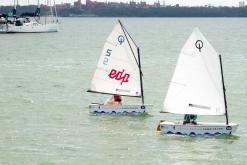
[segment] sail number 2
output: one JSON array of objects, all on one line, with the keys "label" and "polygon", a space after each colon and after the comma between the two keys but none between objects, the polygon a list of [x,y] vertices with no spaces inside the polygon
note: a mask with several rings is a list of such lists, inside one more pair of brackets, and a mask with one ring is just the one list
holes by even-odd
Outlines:
[{"label": "sail number 2", "polygon": [[123,82],[127,82],[130,80],[128,80],[130,76],[128,73],[124,73],[125,70],[123,69],[122,71],[118,71],[114,69],[112,69],[109,74],[108,73],[109,78],[114,79],[118,81],[121,81],[120,85],[121,83],[121,86]]},{"label": "sail number 2", "polygon": [[106,65],[108,64],[109,58],[111,56],[112,50],[108,48],[106,52],[104,57],[103,64]]}]

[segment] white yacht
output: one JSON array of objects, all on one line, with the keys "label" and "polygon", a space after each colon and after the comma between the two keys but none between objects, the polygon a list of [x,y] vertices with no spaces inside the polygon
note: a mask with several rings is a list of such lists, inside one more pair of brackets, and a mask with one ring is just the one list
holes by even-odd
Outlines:
[{"label": "white yacht", "polygon": [[[47,18],[49,17],[45,17],[45,21],[41,21],[40,12],[40,5],[39,0],[38,1],[38,6],[35,12],[36,13],[28,13],[28,15],[23,14],[22,13],[20,17],[17,17],[16,12],[16,1],[14,0],[14,7],[11,18],[9,17],[4,18],[2,17],[3,20],[0,22],[4,22],[0,24],[0,32],[11,33],[40,33],[57,32],[58,30],[58,24],[57,13],[55,5],[55,2],[54,5],[54,12],[53,11],[52,6],[53,5],[49,4],[51,11],[51,17],[50,15],[51,20],[47,22]],[[55,12],[55,17],[54,14],[53,14]]]}]

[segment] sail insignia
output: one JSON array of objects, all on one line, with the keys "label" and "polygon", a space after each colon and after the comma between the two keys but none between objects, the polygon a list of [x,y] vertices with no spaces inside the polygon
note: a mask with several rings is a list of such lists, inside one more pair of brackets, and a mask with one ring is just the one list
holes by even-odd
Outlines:
[{"label": "sail insignia", "polygon": [[201,52],[201,50],[203,47],[203,42],[201,40],[197,40],[195,43],[196,48],[200,51],[198,52]]}]

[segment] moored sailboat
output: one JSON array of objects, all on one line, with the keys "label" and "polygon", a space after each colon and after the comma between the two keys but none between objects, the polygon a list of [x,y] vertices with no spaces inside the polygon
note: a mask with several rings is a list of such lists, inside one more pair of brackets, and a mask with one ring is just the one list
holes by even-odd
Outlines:
[{"label": "moored sailboat", "polygon": [[[17,17],[16,12],[17,8],[16,10],[17,3],[16,5],[16,0],[14,0],[14,8],[12,14],[12,20],[8,20],[9,18],[7,17],[7,22],[5,26],[4,25],[6,33],[40,33],[57,32],[58,30],[58,23],[57,18],[54,17],[52,7],[50,7],[51,9],[52,19],[54,19],[50,22],[45,21],[45,23],[42,23],[40,17],[40,5],[39,0],[38,1],[38,5],[36,11],[33,13],[24,13]],[[55,11],[56,13],[56,9],[55,7]],[[55,5],[55,0],[54,3]]]},{"label": "moored sailboat", "polygon": [[89,106],[90,112],[94,113],[119,114],[138,114],[146,112],[149,105],[144,105],[144,96],[142,80],[142,74],[139,48],[134,41],[125,28],[119,20],[117,24],[111,33],[108,37],[101,54],[99,60],[97,67],[92,80],[90,89],[88,92],[113,95],[117,95],[129,97],[136,97],[142,99],[142,103],[133,105],[112,105],[96,104],[92,104]]},{"label": "moored sailboat", "polygon": [[7,16],[6,14],[0,14],[0,33],[6,33],[7,25],[7,18],[6,20]]},{"label": "moored sailboat", "polygon": [[187,135],[194,136],[200,135],[213,136],[225,134],[229,135],[236,131],[238,124],[228,122],[228,116],[223,73],[221,57],[215,50],[199,30],[198,28],[195,28],[180,53],[178,61],[164,102],[162,113],[186,114],[203,115],[226,115],[226,123],[212,123],[208,122],[186,123],[179,121],[162,121],[159,123],[158,128],[162,133],[169,134]]}]

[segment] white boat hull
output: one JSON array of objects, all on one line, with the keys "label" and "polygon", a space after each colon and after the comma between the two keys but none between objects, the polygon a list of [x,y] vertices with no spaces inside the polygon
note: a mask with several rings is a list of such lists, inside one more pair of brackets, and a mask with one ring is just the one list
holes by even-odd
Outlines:
[{"label": "white boat hull", "polygon": [[148,111],[149,108],[150,110],[151,105],[109,105],[95,104],[91,104],[89,107],[89,109],[90,113],[101,114],[105,114],[122,115],[126,115],[130,114],[131,115],[135,115],[142,114]]},{"label": "white boat hull", "polygon": [[57,32],[58,30],[58,25],[55,23],[42,24],[34,23],[26,23],[21,26],[9,25],[8,24],[7,33],[40,33]]},{"label": "white boat hull", "polygon": [[159,126],[161,133],[168,134],[184,135],[193,136],[213,136],[226,135],[230,135],[235,132],[238,126],[238,124],[234,123],[230,123],[227,125],[224,123],[213,123],[199,122],[195,125],[191,124],[184,124],[181,122],[177,121],[177,122],[164,121],[160,123]]},{"label": "white boat hull", "polygon": [[6,25],[7,24],[0,24],[0,33],[6,33],[7,30]]}]

